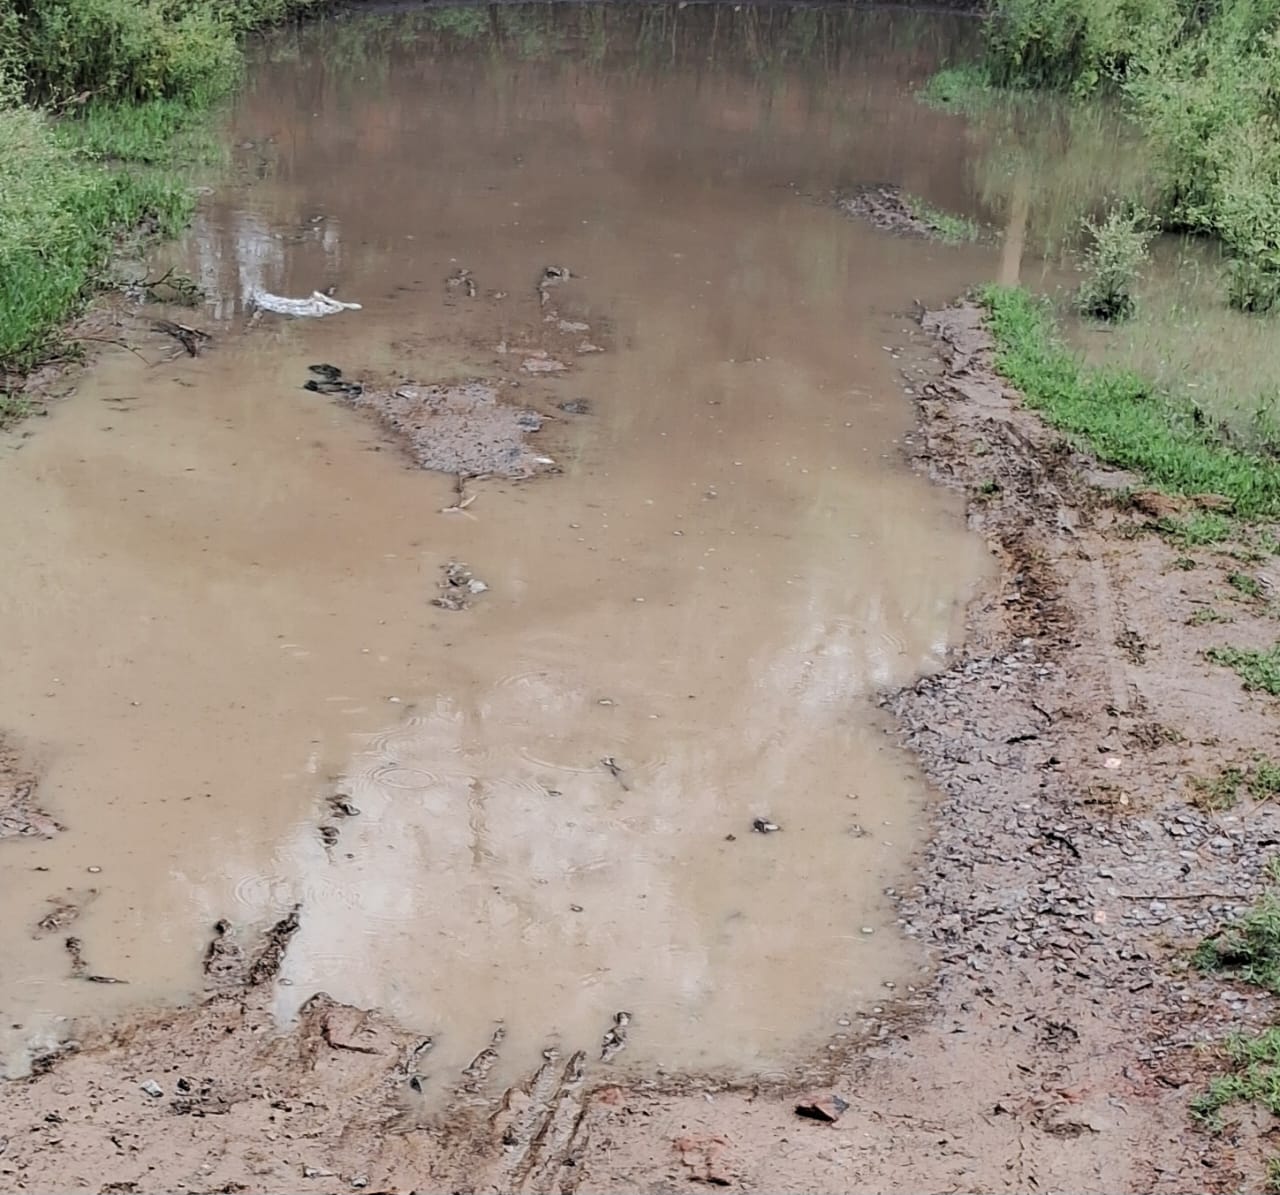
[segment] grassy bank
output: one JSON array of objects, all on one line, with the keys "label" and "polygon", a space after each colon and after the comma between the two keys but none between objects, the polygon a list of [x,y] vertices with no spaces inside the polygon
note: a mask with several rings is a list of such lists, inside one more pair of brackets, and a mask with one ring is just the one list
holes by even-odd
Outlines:
[{"label": "grassy bank", "polygon": [[1134,471],[1152,485],[1180,495],[1214,493],[1229,500],[1236,514],[1249,518],[1280,517],[1280,460],[1268,442],[1246,445],[1234,442],[1190,404],[1184,404],[1135,374],[1120,369],[1087,366],[1060,339],[1047,306],[1019,288],[990,287],[982,295],[997,348],[997,368],[1049,422],[1075,438],[1104,461]]},{"label": "grassy bank", "polygon": [[132,228],[171,236],[189,216],[192,201],[177,172],[182,139],[235,84],[241,71],[240,39],[249,29],[318,7],[324,0],[19,0],[0,0],[0,371],[24,370],[55,350],[58,328],[98,285],[117,236]]},{"label": "grassy bank", "polygon": [[1263,312],[1280,306],[1280,138],[1276,134],[1280,80],[1280,0],[1054,0],[996,0],[987,28],[985,61],[978,66],[946,73],[930,85],[926,99],[972,112],[990,101],[990,88],[1058,90],[1079,97],[1113,94],[1122,98],[1143,131],[1150,148],[1156,195],[1154,210],[1164,228],[1213,235],[1228,249],[1227,295],[1240,310]]}]

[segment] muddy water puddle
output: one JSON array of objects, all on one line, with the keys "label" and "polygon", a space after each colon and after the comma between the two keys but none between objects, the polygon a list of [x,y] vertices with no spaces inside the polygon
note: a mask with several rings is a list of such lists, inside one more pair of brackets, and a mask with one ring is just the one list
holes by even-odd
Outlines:
[{"label": "muddy water puddle", "polygon": [[[283,1019],[314,991],[385,1009],[437,1040],[429,1081],[446,1086],[501,1026],[500,1068],[528,1069],[548,1044],[599,1053],[618,1012],[631,1014],[616,1065],[742,1071],[787,1069],[908,978],[920,961],[896,930],[884,887],[900,882],[922,829],[923,790],[874,718],[869,695],[935,666],[959,631],[959,611],[985,565],[954,501],[902,467],[899,442],[912,423],[891,350],[912,300],[937,301],[993,269],[994,251],[902,240],[857,224],[810,196],[833,187],[936,172],[941,190],[962,170],[947,122],[911,101],[905,83],[928,71],[929,47],[895,33],[885,54],[843,25],[761,73],[724,39],[717,65],[683,52],[652,62],[634,12],[596,54],[577,9],[533,10],[518,30],[432,27],[410,12],[318,27],[263,49],[228,133],[244,170],[206,199],[191,237],[171,255],[209,290],[209,307],[185,316],[214,334],[200,358],[107,355],[35,435],[9,445],[0,472],[6,584],[0,643],[7,665],[0,717],[42,769],[41,803],[68,828],[50,841],[5,842],[2,1002],[10,1066],[74,1019],[193,995],[213,921],[259,926],[302,904],[275,998]],[[505,405],[539,413],[530,478],[457,478],[419,470],[395,431],[343,397],[302,390],[313,363],[332,363],[373,392],[481,382]],[[250,312],[251,293],[303,296],[327,286],[362,308],[318,320]],[[451,561],[485,584],[461,610],[432,604]],[[35,929],[54,901],[83,907],[72,928]],[[92,972],[128,982],[93,985],[71,975],[70,932]],[[570,274],[547,292],[548,264]]]}]

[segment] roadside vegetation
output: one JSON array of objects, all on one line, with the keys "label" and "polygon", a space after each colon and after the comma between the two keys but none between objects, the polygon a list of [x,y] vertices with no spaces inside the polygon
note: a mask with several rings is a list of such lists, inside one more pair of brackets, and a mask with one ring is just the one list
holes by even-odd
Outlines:
[{"label": "roadside vegetation", "polygon": [[[1192,963],[1201,971],[1221,974],[1280,996],[1280,888],[1280,869],[1274,859],[1266,869],[1270,886],[1246,914],[1204,939],[1193,954]],[[1236,1105],[1254,1105],[1274,1116],[1280,1116],[1280,1027],[1270,1027],[1256,1033],[1235,1033],[1217,1048],[1224,1068],[1190,1104],[1193,1118],[1210,1131],[1222,1131],[1224,1111]],[[1249,788],[1265,800],[1280,792],[1280,769],[1264,760],[1252,772],[1255,779]],[[1267,1164],[1267,1190],[1280,1190],[1280,1157],[1272,1157]],[[1231,783],[1246,783],[1242,775]]]},{"label": "roadside vegetation", "polygon": [[1155,187],[1154,215],[1164,230],[1211,234],[1227,249],[1227,297],[1240,310],[1263,313],[1280,303],[1280,141],[1275,132],[1277,87],[1280,83],[1280,0],[1078,0],[995,0],[982,63],[941,75],[925,91],[926,100],[970,112],[989,106],[993,88],[1054,90],[1077,98],[1113,96],[1122,101],[1138,123],[1150,148]]},{"label": "roadside vegetation", "polygon": [[[1280,458],[1269,449],[1274,446],[1238,444],[1194,408],[1182,405],[1135,373],[1113,367],[1088,365],[1061,340],[1048,307],[1020,288],[990,287],[981,294],[996,345],[996,366],[1049,423],[1079,440],[1104,462],[1135,471],[1152,484],[1178,495],[1214,494],[1226,500],[1234,514],[1247,519],[1280,517]],[[1187,543],[1206,543],[1230,533],[1230,520],[1212,511],[1178,528]]]},{"label": "roadside vegetation", "polygon": [[239,40],[248,29],[320,6],[321,0],[33,0],[0,0],[0,374],[27,368],[56,351],[58,328],[95,288],[118,236],[130,229],[171,236],[189,217],[192,199],[173,169],[184,155],[184,138],[197,128],[211,106],[234,86],[241,68]]}]

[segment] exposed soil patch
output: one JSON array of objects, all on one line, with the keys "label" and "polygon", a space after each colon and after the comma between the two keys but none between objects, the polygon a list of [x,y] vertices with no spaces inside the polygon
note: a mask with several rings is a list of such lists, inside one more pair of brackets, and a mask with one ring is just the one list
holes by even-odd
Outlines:
[{"label": "exposed soil patch", "polygon": [[[142,1016],[39,1063],[34,1080],[0,1087],[4,1122],[20,1127],[0,1161],[3,1182],[48,1190],[78,1183],[82,1158],[93,1157],[96,1183],[134,1183],[137,1190],[677,1190],[696,1183],[752,1190],[1227,1190],[1256,1178],[1257,1152],[1243,1127],[1215,1141],[1191,1129],[1186,1108],[1207,1066],[1198,1045],[1271,1012],[1271,1000],[1199,977],[1187,967],[1187,948],[1259,892],[1262,868],[1280,838],[1280,814],[1269,801],[1215,813],[1191,805],[1191,780],[1270,743],[1276,705],[1202,659],[1224,628],[1187,622],[1201,603],[1220,599],[1228,559],[1215,549],[1181,550],[1142,531],[1144,513],[1106,497],[1127,480],[1075,452],[1018,405],[992,371],[979,312],[962,306],[927,317],[913,375],[922,419],[912,452],[936,478],[971,493],[971,520],[1001,560],[1000,578],[970,609],[968,646],[948,669],[882,701],[939,793],[932,839],[900,904],[903,931],[928,943],[938,970],[931,990],[863,1015],[829,1059],[747,1088],[691,1076],[620,1082],[598,1060],[548,1051],[543,1066],[506,1092],[486,1086],[502,1030],[458,1077],[449,1108],[425,1107],[419,1096],[432,1045],[369,1013],[314,995],[293,1032],[277,1033],[268,1012],[273,978],[298,920],[295,909],[246,960],[221,922],[205,966],[216,995],[199,1007]],[[1242,604],[1228,641],[1235,646],[1275,638],[1268,616]],[[796,1115],[820,1097],[838,1120]],[[931,360],[935,337],[946,367]]]},{"label": "exposed soil patch", "polygon": [[466,476],[494,475],[508,477],[529,477],[553,464],[551,459],[536,452],[527,442],[527,437],[541,428],[544,421],[538,413],[501,403],[497,387],[479,380],[450,385],[402,385],[391,391],[369,390],[346,396],[355,407],[371,410],[406,446],[421,468]]},{"label": "exposed soil patch", "polygon": [[837,199],[837,206],[846,215],[865,221],[881,231],[930,239],[940,239],[937,229],[913,210],[899,187],[891,184],[875,184],[862,187],[850,195]]},{"label": "exposed soil patch", "polygon": [[0,839],[18,836],[51,837],[64,828],[34,803],[36,780],[35,775],[23,767],[15,750],[0,741]]}]

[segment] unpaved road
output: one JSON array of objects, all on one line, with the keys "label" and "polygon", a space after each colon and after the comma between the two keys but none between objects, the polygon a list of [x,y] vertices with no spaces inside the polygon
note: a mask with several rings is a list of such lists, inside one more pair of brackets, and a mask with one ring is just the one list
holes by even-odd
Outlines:
[{"label": "unpaved road", "polygon": [[[1128,533],[1141,516],[1104,500],[1118,479],[1068,450],[1017,405],[988,370],[977,313],[962,307],[925,320],[950,362],[947,373],[931,367],[928,336],[904,360],[922,399],[914,453],[939,481],[967,489],[971,520],[1001,559],[1000,577],[971,605],[967,643],[945,671],[881,700],[937,790],[932,836],[898,902],[904,931],[927,944],[935,976],[928,989],[862,1014],[845,1051],[811,1063],[804,1077],[740,1086],[671,1075],[616,1082],[595,1056],[557,1056],[506,1090],[485,1081],[495,1058],[484,1052],[453,1078],[445,1107],[427,1107],[413,1078],[432,1067],[429,1044],[370,1013],[313,996],[290,1032],[274,1027],[269,996],[291,930],[232,950],[221,937],[209,959],[210,1000],[190,1008],[138,1016],[39,1063],[36,1077],[0,1087],[7,1145],[0,1162],[5,1189],[254,1191],[673,1190],[706,1183],[750,1191],[1144,1190],[1233,1189],[1253,1176],[1254,1152],[1242,1161],[1189,1127],[1186,1105],[1205,1068],[1197,1045],[1266,1011],[1257,999],[1187,973],[1184,949],[1216,916],[1247,904],[1280,818],[1268,804],[1210,817],[1187,804],[1186,777],[1266,743],[1275,710],[1197,657],[1215,630],[1184,625],[1230,563],[1200,549],[1194,569],[1172,567],[1178,552],[1160,539]],[[795,1117],[795,1098],[812,1087],[839,1092],[851,1107],[834,1126]],[[1232,641],[1267,632],[1242,609]]]}]

